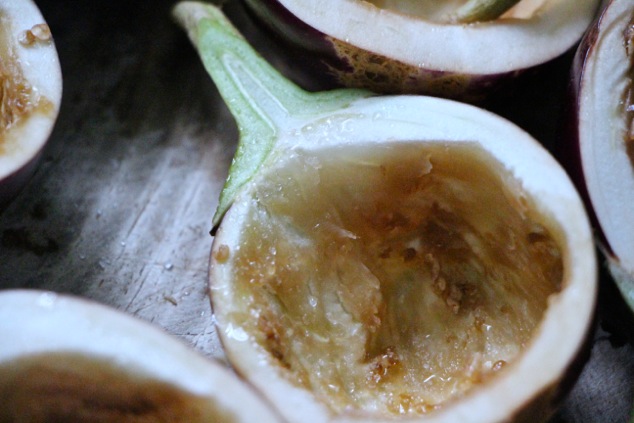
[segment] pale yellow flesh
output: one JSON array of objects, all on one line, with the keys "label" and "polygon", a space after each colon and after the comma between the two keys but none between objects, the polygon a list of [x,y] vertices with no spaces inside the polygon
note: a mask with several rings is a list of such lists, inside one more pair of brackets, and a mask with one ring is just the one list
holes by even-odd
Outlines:
[{"label": "pale yellow flesh", "polygon": [[0,365],[0,422],[26,421],[33,423],[61,422],[122,423],[181,422],[185,423],[224,422],[228,423],[237,421],[232,415],[208,399],[184,392],[173,386],[119,369],[114,363],[70,353],[54,353],[23,357]]},{"label": "pale yellow flesh", "polygon": [[547,306],[548,298],[562,289],[563,265],[556,230],[548,219],[538,216],[530,200],[521,194],[521,188],[501,166],[472,144],[402,143],[360,150],[342,147],[314,155],[302,153],[261,181],[237,251],[221,245],[214,254],[219,264],[231,261],[235,271],[233,302],[227,321],[249,332],[284,371],[289,380],[314,392],[319,400],[336,412],[366,412],[390,415],[427,413],[462,395],[509,366],[526,347]]}]

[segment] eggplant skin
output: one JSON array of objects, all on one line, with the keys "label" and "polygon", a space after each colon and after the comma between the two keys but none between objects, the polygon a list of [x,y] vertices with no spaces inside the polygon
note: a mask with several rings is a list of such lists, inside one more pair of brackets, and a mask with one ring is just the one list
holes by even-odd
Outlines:
[{"label": "eggplant skin", "polygon": [[339,40],[328,38],[331,42],[339,62],[333,60],[326,70],[342,86],[357,88],[365,88],[378,93],[387,94],[419,94],[458,100],[474,103],[480,102],[519,76],[525,70],[496,74],[478,75],[434,70],[403,63],[359,48]]},{"label": "eggplant skin", "polygon": [[555,145],[554,154],[569,174],[585,204],[591,222],[598,240],[609,253],[613,254],[593,208],[586,182],[584,170],[582,164],[580,140],[580,104],[583,87],[583,81],[586,63],[591,60],[596,46],[605,9],[603,9],[588,28],[576,49],[570,71],[570,80],[567,88],[566,99],[563,109],[563,116],[561,124],[561,142]]},{"label": "eggplant skin", "polygon": [[602,269],[601,285],[604,290],[617,290],[619,294],[611,293],[609,309],[606,314],[616,330],[624,333],[625,338],[632,338],[631,324],[634,320],[634,301],[627,290],[634,282],[631,269],[624,268],[599,219],[588,190],[586,170],[583,165],[581,152],[582,142],[581,113],[584,91],[591,90],[586,80],[586,69],[591,62],[598,60],[595,55],[602,44],[600,32],[613,26],[614,22],[609,21],[608,11],[619,0],[608,0],[603,5],[601,10],[582,38],[575,53],[570,72],[570,78],[561,127],[561,141],[554,152],[555,156],[565,168],[583,200],[594,231],[594,234],[599,251],[605,259]]},{"label": "eggplant skin", "polygon": [[529,68],[494,74],[473,74],[458,72],[436,70],[404,63],[357,47],[342,40],[335,39],[317,30],[298,18],[276,0],[242,0],[252,20],[270,35],[275,45],[271,46],[293,60],[292,78],[305,87],[314,90],[341,87],[362,88],[381,94],[411,94],[426,95],[462,101],[470,103],[480,103],[506,88],[529,70],[540,69],[539,65]]},{"label": "eggplant skin", "polygon": [[594,339],[593,335],[597,325],[596,314],[595,314],[584,341],[580,347],[574,359],[558,380],[533,398],[531,402],[524,407],[520,409],[506,420],[507,422],[522,423],[547,422],[553,417],[565,399],[570,393],[578,381],[583,369],[589,360]]}]

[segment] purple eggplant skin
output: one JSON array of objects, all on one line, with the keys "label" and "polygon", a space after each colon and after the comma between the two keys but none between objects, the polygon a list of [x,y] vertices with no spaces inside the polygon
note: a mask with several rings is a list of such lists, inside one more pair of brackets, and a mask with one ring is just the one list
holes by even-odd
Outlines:
[{"label": "purple eggplant skin", "polygon": [[592,206],[581,159],[581,150],[579,132],[579,119],[582,84],[586,63],[591,57],[596,46],[596,42],[599,36],[599,30],[603,16],[601,12],[586,32],[579,43],[570,68],[570,79],[567,90],[562,123],[562,131],[561,142],[555,145],[555,155],[564,167],[577,188],[586,206],[587,211],[598,238],[609,249],[607,240],[601,229],[601,226]]},{"label": "purple eggplant skin", "polygon": [[562,116],[560,141],[553,152],[555,156],[566,170],[577,189],[585,204],[600,252],[606,259],[600,269],[600,287],[599,312],[602,326],[614,337],[623,339],[618,342],[633,342],[634,311],[630,307],[617,286],[619,276],[614,274],[610,266],[610,262],[618,262],[618,257],[614,251],[601,225],[592,203],[587,185],[581,154],[580,121],[581,101],[584,87],[583,82],[587,63],[594,60],[593,56],[596,52],[601,27],[605,25],[604,20],[606,12],[614,0],[606,1],[601,10],[582,38],[576,52],[571,66],[569,83]]},{"label": "purple eggplant skin", "polygon": [[580,121],[579,117],[582,86],[586,63],[591,60],[596,46],[605,9],[603,8],[589,27],[580,41],[571,64],[569,85],[568,84],[561,128],[561,142],[555,145],[554,154],[568,173],[584,202],[598,241],[609,255],[614,254],[602,229],[592,204],[586,182],[586,178],[582,164],[580,140]]},{"label": "purple eggplant skin", "polygon": [[532,71],[539,71],[543,64],[538,64],[532,67],[494,74],[471,74],[459,72],[440,71],[398,62],[392,59],[356,47],[341,40],[336,40],[313,28],[295,16],[276,0],[242,0],[255,23],[263,27],[286,54],[294,59],[293,79],[309,89],[319,89],[340,87],[363,88],[381,94],[418,94],[446,98],[476,104],[482,103],[497,93],[502,92],[517,82],[518,77]]}]

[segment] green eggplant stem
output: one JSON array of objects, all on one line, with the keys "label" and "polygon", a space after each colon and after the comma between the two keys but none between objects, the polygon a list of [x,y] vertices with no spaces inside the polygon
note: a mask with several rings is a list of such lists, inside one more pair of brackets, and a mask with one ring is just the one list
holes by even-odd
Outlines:
[{"label": "green eggplant stem", "polygon": [[212,233],[214,233],[222,218],[243,186],[254,176],[274,149],[280,133],[297,117],[314,115],[344,108],[354,100],[372,95],[368,90],[344,89],[314,93],[306,91],[287,79],[257,53],[233,25],[218,6],[196,1],[185,1],[175,5],[173,15],[178,24],[185,29],[207,70],[236,121],[239,132],[238,146],[234,157],[212,221]]},{"label": "green eggplant stem", "polygon": [[468,23],[488,21],[496,19],[516,4],[521,0],[470,0],[459,8],[452,17],[453,22]]}]

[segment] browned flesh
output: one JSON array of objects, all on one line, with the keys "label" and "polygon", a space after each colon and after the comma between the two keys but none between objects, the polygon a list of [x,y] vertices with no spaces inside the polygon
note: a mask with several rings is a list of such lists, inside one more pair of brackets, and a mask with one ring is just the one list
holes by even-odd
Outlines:
[{"label": "browned flesh", "polygon": [[545,311],[550,296],[560,291],[563,275],[563,261],[554,224],[536,212],[534,204],[504,167],[472,144],[401,143],[361,148],[340,147],[316,155],[297,153],[293,164],[276,170],[259,187],[237,251],[223,250],[221,262],[235,267],[235,309],[228,319],[250,332],[294,384],[307,388],[334,411],[362,413],[374,410],[386,415],[429,413],[511,366],[529,342]]},{"label": "browned flesh", "polygon": [[42,423],[62,422],[121,423],[139,423],[180,422],[184,423],[221,422],[233,422],[237,420],[208,400],[183,391],[169,384],[126,372],[112,363],[98,359],[91,359],[71,353],[66,354],[58,353],[27,356],[0,365],[0,422],[19,422]]},{"label": "browned flesh", "polygon": [[12,40],[11,23],[0,11],[0,154],[5,150],[6,135],[9,130],[22,122],[37,109],[51,107],[46,101],[38,95],[23,73],[15,53],[14,43],[19,42],[28,48],[39,42],[50,42],[50,32],[46,24],[39,24],[30,29],[23,32],[19,40]]}]

